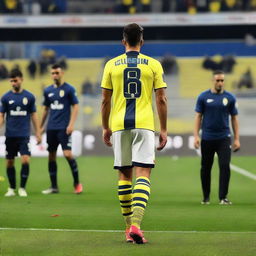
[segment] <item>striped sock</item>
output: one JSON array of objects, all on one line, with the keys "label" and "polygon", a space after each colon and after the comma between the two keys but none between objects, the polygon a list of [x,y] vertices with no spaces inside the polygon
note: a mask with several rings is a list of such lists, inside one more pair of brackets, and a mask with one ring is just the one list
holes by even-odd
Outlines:
[{"label": "striped sock", "polygon": [[131,224],[132,208],[132,183],[131,181],[123,180],[119,180],[118,183],[118,195],[120,203],[121,209],[122,214],[124,218],[126,226],[126,228],[130,228]]},{"label": "striped sock", "polygon": [[150,180],[146,177],[141,176],[136,179],[136,183],[134,187],[133,194],[133,210],[132,225],[136,226],[136,227],[140,228],[141,223],[143,218],[145,209],[149,198],[150,192]]}]

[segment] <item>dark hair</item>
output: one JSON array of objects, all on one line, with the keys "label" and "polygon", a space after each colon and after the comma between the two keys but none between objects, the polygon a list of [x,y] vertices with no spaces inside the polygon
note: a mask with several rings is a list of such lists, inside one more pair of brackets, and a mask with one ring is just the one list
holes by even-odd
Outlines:
[{"label": "dark hair", "polygon": [[123,30],[123,36],[126,41],[127,41],[130,46],[134,46],[138,45],[138,44],[143,38],[143,28],[139,25],[135,23],[131,23],[131,24],[126,25]]},{"label": "dark hair", "polygon": [[22,72],[18,69],[15,69],[11,70],[9,74],[9,78],[13,78],[18,77],[22,78],[23,76]]},{"label": "dark hair", "polygon": [[51,68],[54,69],[62,68],[60,64],[56,63],[54,64],[53,64]]},{"label": "dark hair", "polygon": [[215,75],[224,74],[222,75],[226,74],[221,70],[216,70],[213,72],[213,76]]}]

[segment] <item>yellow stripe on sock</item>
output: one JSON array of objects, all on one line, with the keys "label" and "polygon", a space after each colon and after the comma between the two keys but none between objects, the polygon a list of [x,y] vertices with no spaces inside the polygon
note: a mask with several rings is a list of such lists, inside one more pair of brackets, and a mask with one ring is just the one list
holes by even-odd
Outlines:
[{"label": "yellow stripe on sock", "polygon": [[[118,192],[131,191],[130,193],[122,195],[118,195],[119,201],[120,201],[121,211],[122,215],[123,215],[126,226],[126,228],[129,228],[131,226],[132,208],[132,182],[130,181],[123,180],[119,180],[118,183]],[[119,187],[121,186],[130,186],[127,188],[120,189]],[[127,201],[128,202],[123,202],[123,201]]]},{"label": "yellow stripe on sock", "polygon": [[123,180],[119,180],[118,182],[118,186],[125,185],[132,185],[132,182],[131,181]]},{"label": "yellow stripe on sock", "polygon": [[139,229],[143,218],[145,209],[146,208],[150,193],[150,180],[146,177],[141,176],[136,179],[136,183],[134,187],[133,194],[133,210],[132,225],[134,225],[138,227]]}]

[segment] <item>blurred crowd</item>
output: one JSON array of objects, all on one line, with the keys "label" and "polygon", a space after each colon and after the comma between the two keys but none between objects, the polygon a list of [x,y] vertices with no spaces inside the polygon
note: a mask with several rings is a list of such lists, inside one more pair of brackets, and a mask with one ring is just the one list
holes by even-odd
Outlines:
[{"label": "blurred crowd", "polygon": [[217,12],[238,11],[252,11],[256,9],[256,1],[254,0],[178,0],[177,2],[176,11],[179,12],[185,12],[183,11],[193,14],[193,13],[202,12],[212,12],[217,13]]},{"label": "blurred crowd", "polygon": [[[67,60],[65,56],[62,56],[57,58],[56,53],[54,50],[50,49],[43,49],[38,59],[30,59],[26,67],[26,70],[28,74],[31,79],[35,79],[37,75],[42,76],[49,73],[49,67],[54,64],[59,64],[62,68],[63,70],[67,70],[68,68]],[[0,80],[8,79],[10,70],[16,69],[21,70],[20,66],[14,62],[13,66],[9,67],[9,71],[5,64],[0,62]]]},{"label": "blurred crowd", "polygon": [[256,10],[256,0],[0,0],[0,13],[39,14],[64,13],[128,13],[132,14],[137,13],[143,13],[152,12],[156,13],[167,12],[188,13],[193,14],[203,12],[210,12],[241,11],[252,11]]},{"label": "blurred crowd", "polygon": [[0,0],[0,13],[15,14],[38,14],[43,13],[41,14],[54,13],[66,13],[67,11],[67,0]]},{"label": "blurred crowd", "polygon": [[[256,0],[163,0],[159,1],[155,0],[122,0],[116,5],[115,12],[126,12],[130,13],[141,12],[170,12],[185,13],[194,14],[202,12],[211,12],[218,13],[216,12],[235,11],[251,11],[256,10]],[[159,2],[157,7],[156,2]]]},{"label": "blurred crowd", "polygon": [[215,60],[214,58],[207,56],[204,59],[202,65],[203,68],[206,69],[213,71],[218,70],[222,70],[227,74],[229,74],[233,72],[234,67],[237,63],[235,56],[231,55],[227,55],[225,56],[221,56],[221,59],[219,60]]}]

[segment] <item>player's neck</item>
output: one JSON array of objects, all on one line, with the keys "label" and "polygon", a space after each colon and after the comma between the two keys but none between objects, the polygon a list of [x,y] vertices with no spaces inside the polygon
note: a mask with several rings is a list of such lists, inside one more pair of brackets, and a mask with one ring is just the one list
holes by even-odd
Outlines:
[{"label": "player's neck", "polygon": [[211,88],[211,92],[214,94],[222,94],[224,91],[224,89],[220,90],[222,91],[218,91],[214,88]]},{"label": "player's neck", "polygon": [[60,81],[60,83],[54,83],[55,88],[56,87],[59,87],[63,85],[65,82],[64,81]]},{"label": "player's neck", "polygon": [[125,49],[126,52],[135,51],[140,52],[141,47],[139,46],[132,47],[130,46],[126,46],[126,51]]},{"label": "player's neck", "polygon": [[18,90],[12,89],[12,92],[15,93],[21,93],[23,90],[24,89],[20,87]]}]

